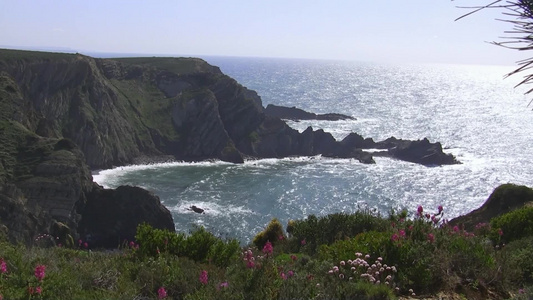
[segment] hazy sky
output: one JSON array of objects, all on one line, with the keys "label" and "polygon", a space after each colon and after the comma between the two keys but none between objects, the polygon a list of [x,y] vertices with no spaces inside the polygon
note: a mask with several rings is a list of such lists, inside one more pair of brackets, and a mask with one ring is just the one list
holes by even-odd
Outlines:
[{"label": "hazy sky", "polygon": [[482,11],[459,21],[453,20],[469,11],[455,6],[486,4],[491,1],[465,0],[342,0],[319,1],[307,0],[168,0],[89,1],[73,0],[56,1],[32,0],[0,0],[0,46],[21,47],[66,47],[83,53],[88,51],[178,55],[205,55],[318,58],[365,61],[491,64],[512,64],[527,57],[527,53],[504,49],[487,43],[504,35],[504,31],[512,28],[510,24],[494,20],[502,17],[501,11],[493,10]]}]

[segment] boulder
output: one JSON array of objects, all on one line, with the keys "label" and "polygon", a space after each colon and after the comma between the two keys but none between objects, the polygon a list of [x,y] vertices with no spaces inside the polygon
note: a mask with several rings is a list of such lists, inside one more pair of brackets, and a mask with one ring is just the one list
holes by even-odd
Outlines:
[{"label": "boulder", "polygon": [[110,189],[96,188],[93,192],[89,194],[85,207],[81,214],[81,219],[78,230],[83,241],[87,241],[90,247],[105,248],[115,248],[122,244],[125,240],[130,241],[134,240],[137,228],[139,224],[146,223],[155,228],[175,231],[174,223],[171,215],[168,209],[162,205],[158,197],[150,192],[138,187],[126,186],[121,186],[116,189]]}]

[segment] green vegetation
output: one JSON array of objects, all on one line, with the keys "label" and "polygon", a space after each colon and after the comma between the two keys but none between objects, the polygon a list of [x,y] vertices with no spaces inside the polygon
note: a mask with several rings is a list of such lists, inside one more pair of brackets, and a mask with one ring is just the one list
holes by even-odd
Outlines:
[{"label": "green vegetation", "polygon": [[[55,243],[55,238],[45,235],[38,237],[34,247],[28,247],[0,242],[0,293],[6,299],[251,299],[394,299],[402,296],[448,294],[469,299],[506,298],[526,299],[533,295],[533,264],[529,256],[533,251],[533,233],[526,230],[510,239],[509,244],[503,245],[507,233],[488,224],[479,224],[472,233],[448,224],[442,220],[442,207],[428,215],[421,206],[414,219],[406,219],[406,212],[392,213],[386,218],[366,211],[350,214],[337,214],[321,217],[311,216],[304,220],[290,221],[287,236],[278,220],[272,220],[263,231],[256,236],[255,246],[241,248],[236,240],[221,240],[200,227],[188,234],[155,229],[145,224],[138,226],[136,241],[125,241],[123,247],[115,251],[90,251],[90,245],[80,240],[71,250]],[[522,224],[530,209],[524,208],[491,220],[492,225]]]},{"label": "green vegetation", "polygon": [[156,68],[162,70],[166,70],[180,75],[197,73],[200,72],[210,72],[214,70],[214,68],[201,59],[197,58],[186,58],[164,57],[134,57],[132,58],[118,58],[112,59],[126,64],[143,66],[147,67]]}]

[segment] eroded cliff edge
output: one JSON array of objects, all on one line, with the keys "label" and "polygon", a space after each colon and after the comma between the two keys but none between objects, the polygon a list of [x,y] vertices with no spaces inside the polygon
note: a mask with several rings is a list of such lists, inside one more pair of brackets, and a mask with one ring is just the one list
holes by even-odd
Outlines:
[{"label": "eroded cliff edge", "polygon": [[[320,154],[333,157],[354,158],[362,162],[373,163],[372,153],[364,152],[364,148],[379,148],[383,150],[378,154],[430,165],[456,163],[454,156],[443,153],[440,144],[427,141],[406,141],[391,139],[376,143],[354,133],[342,141],[337,141],[328,133],[310,128],[300,133],[278,118],[265,115],[260,97],[203,60],[192,58],[144,58],[98,59],[82,55],[8,50],[0,50],[0,95],[2,152],[0,163],[1,197],[13,207],[0,212],[1,220],[13,238],[27,240],[38,231],[69,233],[61,236],[99,236],[98,228],[89,225],[95,217],[100,223],[114,217],[94,213],[101,209],[115,209],[111,201],[99,201],[104,198],[124,199],[121,193],[134,194],[128,191],[107,192],[93,183],[89,170],[141,162],[171,159],[192,161],[215,159],[238,163],[249,157],[265,158]],[[168,221],[169,211],[147,209],[142,215],[145,220],[166,220],[155,227],[171,227]],[[98,238],[103,241],[118,240],[125,237],[115,232]],[[147,195],[142,201],[156,207],[161,205],[154,195]],[[25,216],[23,225],[15,225],[15,215]],[[163,218],[151,218],[151,213],[162,214]]]}]

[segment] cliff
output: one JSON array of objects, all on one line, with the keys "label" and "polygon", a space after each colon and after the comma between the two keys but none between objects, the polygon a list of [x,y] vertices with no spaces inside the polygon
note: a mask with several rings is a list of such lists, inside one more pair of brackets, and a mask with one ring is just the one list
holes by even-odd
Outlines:
[{"label": "cliff", "polygon": [[[55,228],[64,236],[77,237],[81,228],[85,235],[98,236],[102,242],[131,236],[131,228],[116,232],[96,232],[103,229],[89,226],[89,221],[110,222],[119,226],[121,221],[110,215],[94,214],[99,209],[122,207],[100,199],[116,197],[123,199],[123,193],[107,193],[93,183],[89,170],[141,162],[173,159],[191,161],[215,159],[238,163],[243,162],[245,158],[270,158],[320,154],[333,157],[353,158],[366,163],[373,163],[372,154],[363,151],[363,145],[379,145],[384,151],[378,154],[429,165],[455,163],[453,156],[444,154],[439,143],[432,144],[427,141],[401,141],[393,138],[377,143],[354,134],[339,142],[326,132],[309,128],[301,133],[291,128],[279,118],[266,115],[259,96],[201,59],[191,58],[141,58],[97,59],[83,55],[9,50],[0,50],[0,137],[2,141],[0,157],[0,197],[14,207],[11,213],[4,211],[1,222],[7,226],[13,238],[28,240],[31,232],[38,230],[51,231]],[[145,209],[137,221],[160,220],[154,227],[167,228],[173,227],[168,220],[168,211],[157,209],[161,205],[154,195],[138,198],[155,209]],[[14,224],[20,214],[26,221],[18,225]],[[157,211],[161,218],[153,217],[153,211]],[[360,140],[370,142],[361,145]]]}]

